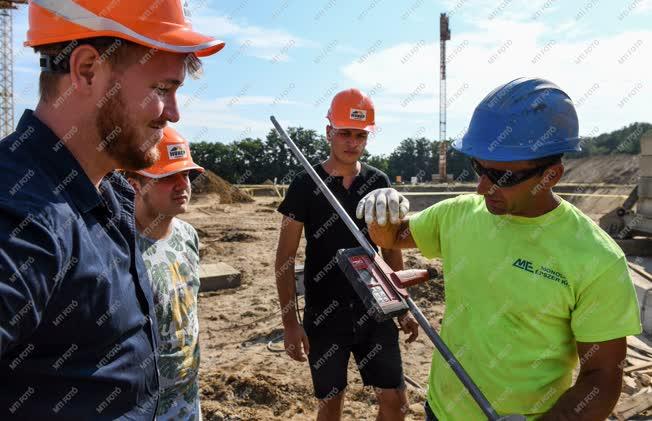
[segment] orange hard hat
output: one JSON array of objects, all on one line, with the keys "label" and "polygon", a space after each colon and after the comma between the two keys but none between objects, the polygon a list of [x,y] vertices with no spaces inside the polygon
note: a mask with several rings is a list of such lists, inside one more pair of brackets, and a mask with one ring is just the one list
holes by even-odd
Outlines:
[{"label": "orange hard hat", "polygon": [[333,127],[339,129],[360,129],[368,131],[373,131],[375,126],[375,112],[373,103],[369,97],[358,89],[352,88],[340,92],[335,95],[332,101],[328,112],[327,117]]},{"label": "orange hard hat", "polygon": [[159,152],[159,159],[155,164],[148,168],[136,171],[138,174],[152,178],[162,178],[182,171],[195,170],[203,174],[204,170],[201,166],[194,163],[191,156],[189,142],[184,138],[173,128],[166,126],[163,131],[163,139],[156,145]]},{"label": "orange hard hat", "polygon": [[99,37],[114,37],[130,41],[153,49],[177,53],[193,53],[198,56],[206,56],[216,53],[224,47],[224,42],[193,31],[180,0],[130,0],[126,1],[106,0],[29,0],[29,28],[25,45],[34,47],[48,44]]}]

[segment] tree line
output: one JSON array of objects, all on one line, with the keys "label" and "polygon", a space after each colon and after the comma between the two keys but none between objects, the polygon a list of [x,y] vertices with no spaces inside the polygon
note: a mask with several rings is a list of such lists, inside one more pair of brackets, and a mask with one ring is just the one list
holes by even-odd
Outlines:
[{"label": "tree line", "polygon": [[[270,131],[264,139],[256,138],[247,138],[229,143],[213,142],[194,142],[190,144],[193,158],[198,164],[212,171],[231,183],[238,184],[257,184],[276,179],[277,183],[286,184],[290,182],[294,175],[303,170],[275,129]],[[421,181],[430,181],[433,175],[438,176],[439,150],[439,142],[420,137],[404,139],[389,155],[371,155],[366,151],[360,160],[385,172],[393,183],[399,175],[404,182],[410,182],[411,177],[416,177]],[[593,155],[624,154],[640,154],[640,139],[644,133],[652,128],[652,124],[644,123],[634,123],[622,129],[581,139],[583,151],[579,153],[567,154],[568,159],[587,157]],[[315,131],[298,127],[292,127],[287,130],[288,134],[311,163],[318,163],[328,158],[329,146],[324,136]],[[447,172],[460,181],[468,180],[474,176],[468,158],[449,147],[447,153]]]}]

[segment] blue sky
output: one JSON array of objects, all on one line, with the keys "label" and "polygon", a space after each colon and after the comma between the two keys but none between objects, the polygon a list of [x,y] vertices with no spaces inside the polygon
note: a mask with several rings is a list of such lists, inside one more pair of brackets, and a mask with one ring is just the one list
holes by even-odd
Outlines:
[{"label": "blue sky", "polygon": [[[372,154],[389,153],[406,137],[422,136],[438,140],[439,84],[439,12],[449,12],[452,38],[448,43],[448,137],[456,138],[465,130],[475,106],[492,88],[520,76],[540,76],[554,81],[572,97],[578,110],[581,135],[592,135],[616,129],[635,121],[651,121],[646,101],[652,96],[649,75],[652,53],[652,0],[584,0],[576,1],[546,0],[464,0],[444,1],[422,0],[395,1],[383,0],[315,0],[308,2],[293,0],[238,0],[234,1],[190,0],[188,6],[195,29],[227,41],[225,50],[204,60],[205,75],[199,80],[187,80],[179,95],[182,120],[174,126],[189,139],[227,142],[246,137],[264,137],[271,127],[268,116],[274,113],[284,126],[300,126],[324,133],[325,116],[331,97],[342,88],[357,87],[371,94],[376,106],[377,135],[371,139],[367,148]],[[14,36],[16,117],[36,104],[37,56],[21,45],[28,25],[25,6],[14,15]]]}]

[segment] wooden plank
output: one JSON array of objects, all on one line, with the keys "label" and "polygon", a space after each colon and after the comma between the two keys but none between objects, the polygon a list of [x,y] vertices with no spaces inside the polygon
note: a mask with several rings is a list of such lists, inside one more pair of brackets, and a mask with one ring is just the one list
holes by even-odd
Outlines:
[{"label": "wooden plank", "polygon": [[627,347],[627,354],[628,358],[633,358],[637,360],[648,362],[648,361],[652,361],[652,357],[649,356],[643,353],[639,352],[635,349],[631,347]]},{"label": "wooden plank", "polygon": [[651,357],[652,359],[652,347],[649,346],[644,342],[635,336],[628,336],[627,339],[628,346],[642,353]]},{"label": "wooden plank", "polygon": [[620,420],[626,420],[635,415],[636,415],[652,406],[652,393],[649,393],[625,399],[619,404],[617,406],[614,411],[614,415]]},{"label": "wooden plank", "polygon": [[634,374],[642,388],[643,389],[645,389],[652,385],[652,377],[646,374],[639,372],[635,372],[631,374]]},{"label": "wooden plank", "polygon": [[634,271],[650,282],[652,282],[652,274],[650,274],[641,266],[634,263],[628,261],[628,266]]},{"label": "wooden plank", "polygon": [[642,358],[638,356],[629,354],[629,350],[628,352],[627,357],[627,363],[632,366],[637,364],[642,363],[652,362],[649,358]]},{"label": "wooden plank", "polygon": [[282,199],[283,198],[282,194],[281,194],[279,189],[275,183],[273,186],[273,188],[278,197]]},{"label": "wooden plank", "polygon": [[645,387],[636,392],[632,397],[641,395],[643,394],[652,393],[652,387],[648,387],[650,386],[646,387]]},{"label": "wooden plank", "polygon": [[621,400],[614,409],[612,413],[614,414],[625,412],[630,410],[635,407],[640,403],[633,398],[643,395],[642,394],[637,394],[627,397]]},{"label": "wooden plank", "polygon": [[623,370],[626,374],[627,373],[643,369],[652,367],[652,362],[645,362],[647,363],[642,363],[627,367]]},{"label": "wooden plank", "polygon": [[623,379],[622,391],[627,394],[630,395],[634,393],[638,390],[638,385],[635,379],[633,378],[628,376],[624,376]]}]

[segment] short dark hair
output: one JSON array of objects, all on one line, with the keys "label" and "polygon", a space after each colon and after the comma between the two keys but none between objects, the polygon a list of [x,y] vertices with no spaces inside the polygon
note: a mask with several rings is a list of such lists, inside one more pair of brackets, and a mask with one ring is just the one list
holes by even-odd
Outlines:
[{"label": "short dark hair", "polygon": [[562,163],[562,158],[564,154],[563,153],[559,154],[551,155],[531,160],[528,161],[535,167],[546,167]]},{"label": "short dark hair", "polygon": [[[56,72],[48,71],[41,71],[39,78],[39,95],[46,102],[53,102],[58,95],[57,88],[58,82],[63,75],[68,72],[70,56],[78,45],[92,45],[100,55],[101,60],[106,60],[114,70],[119,67],[126,68],[144,59],[147,55],[151,55],[158,51],[120,38],[110,37],[96,37],[86,39],[42,45],[34,48],[36,52],[49,57],[54,64],[65,70]],[[195,79],[202,74],[202,61],[193,53],[187,55],[185,60],[186,70],[191,77]]]}]

